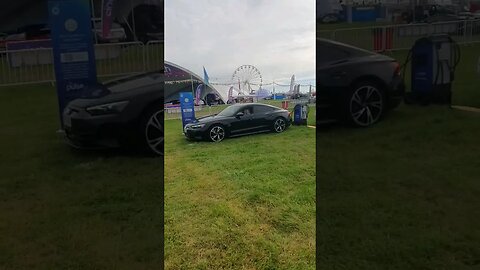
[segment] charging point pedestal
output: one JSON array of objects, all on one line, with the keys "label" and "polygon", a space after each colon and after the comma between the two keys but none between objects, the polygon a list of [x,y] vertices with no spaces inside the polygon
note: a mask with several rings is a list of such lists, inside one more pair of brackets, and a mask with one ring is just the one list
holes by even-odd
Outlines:
[{"label": "charging point pedestal", "polygon": [[406,98],[406,103],[412,103],[417,102],[423,104],[435,103],[440,104],[451,104],[451,99],[452,93],[451,89],[455,68],[459,60],[459,50],[458,46],[449,35],[434,35],[417,40],[411,50],[411,95]]},{"label": "charging point pedestal", "polygon": [[293,124],[296,125],[307,125],[307,122],[309,110],[308,105],[305,103],[300,103],[295,105],[294,110]]}]

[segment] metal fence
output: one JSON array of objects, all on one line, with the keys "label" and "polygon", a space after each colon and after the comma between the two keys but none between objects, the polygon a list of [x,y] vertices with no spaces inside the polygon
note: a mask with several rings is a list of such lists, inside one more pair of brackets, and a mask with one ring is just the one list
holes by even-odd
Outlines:
[{"label": "metal fence", "polygon": [[[163,41],[153,41],[146,44],[138,42],[95,44],[95,53],[97,73],[98,77],[111,77],[137,73],[154,70],[159,70],[163,65]],[[49,82],[54,82],[55,78],[53,62],[53,54],[51,48],[38,48],[36,49],[10,50],[0,51],[0,86],[15,85]]]},{"label": "metal fence", "polygon": [[460,21],[453,21],[432,23],[391,25],[329,30],[322,30],[317,32],[318,37],[326,38],[345,43],[369,50],[378,52],[385,51],[403,50],[411,48],[416,40],[421,37],[427,36],[433,34],[449,34],[457,43],[462,44],[475,43],[480,42],[480,20],[464,20]]},{"label": "metal fence", "polygon": [[150,70],[159,70],[164,68],[164,45],[163,41],[149,41],[146,46],[145,48],[146,60],[147,69]]},{"label": "metal fence", "polygon": [[[211,106],[204,105],[200,106],[195,106],[195,117],[202,117],[218,113],[230,105],[213,105]],[[311,100],[305,99],[292,99],[288,100],[281,100],[271,101],[273,100],[265,101],[260,101],[261,103],[265,103],[281,107],[282,101],[288,101],[288,110],[292,111],[294,107],[297,103],[309,103],[309,106],[315,107],[315,103]],[[181,112],[179,107],[175,107],[173,108],[165,108],[165,120],[181,119]],[[315,118],[315,114],[312,112],[309,117]]]},{"label": "metal fence", "polygon": [[0,85],[9,85],[35,82],[33,83],[49,82],[54,79],[54,71],[52,61],[53,57],[51,49],[25,49],[27,50],[7,51],[0,52]]}]

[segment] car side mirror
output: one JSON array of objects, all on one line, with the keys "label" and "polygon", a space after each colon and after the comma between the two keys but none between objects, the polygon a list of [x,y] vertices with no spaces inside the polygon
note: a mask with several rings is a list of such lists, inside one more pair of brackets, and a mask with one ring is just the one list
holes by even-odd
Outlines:
[{"label": "car side mirror", "polygon": [[240,118],[244,116],[244,112],[239,112],[236,114],[236,118]]}]

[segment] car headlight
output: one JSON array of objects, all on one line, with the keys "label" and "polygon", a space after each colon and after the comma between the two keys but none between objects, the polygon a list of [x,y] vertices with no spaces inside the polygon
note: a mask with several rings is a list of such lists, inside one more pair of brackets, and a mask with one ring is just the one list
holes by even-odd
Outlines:
[{"label": "car headlight", "polygon": [[204,124],[192,124],[194,125],[190,125],[189,128],[196,129],[202,128],[206,125]]},{"label": "car headlight", "polygon": [[120,101],[122,102],[118,102],[103,104],[94,106],[86,108],[87,113],[88,112],[92,115],[98,115],[113,114],[122,112],[125,108],[128,105],[129,101]]}]

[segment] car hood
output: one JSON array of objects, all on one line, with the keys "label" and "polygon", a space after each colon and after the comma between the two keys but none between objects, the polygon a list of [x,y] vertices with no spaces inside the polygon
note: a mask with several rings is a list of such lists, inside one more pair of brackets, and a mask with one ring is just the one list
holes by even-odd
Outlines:
[{"label": "car hood", "polygon": [[71,105],[78,107],[90,106],[97,103],[100,104],[107,102],[114,102],[118,99],[127,99],[150,90],[149,90],[148,86],[153,85],[158,85],[163,80],[163,76],[157,72],[152,72],[148,73],[140,74],[120,78],[104,83],[96,83],[85,87],[79,95],[78,99],[72,100]]},{"label": "car hood", "polygon": [[384,61],[394,61],[396,60],[388,56],[380,54],[373,54],[371,55],[364,56],[358,57],[355,59],[358,61],[365,61],[369,62]]}]

